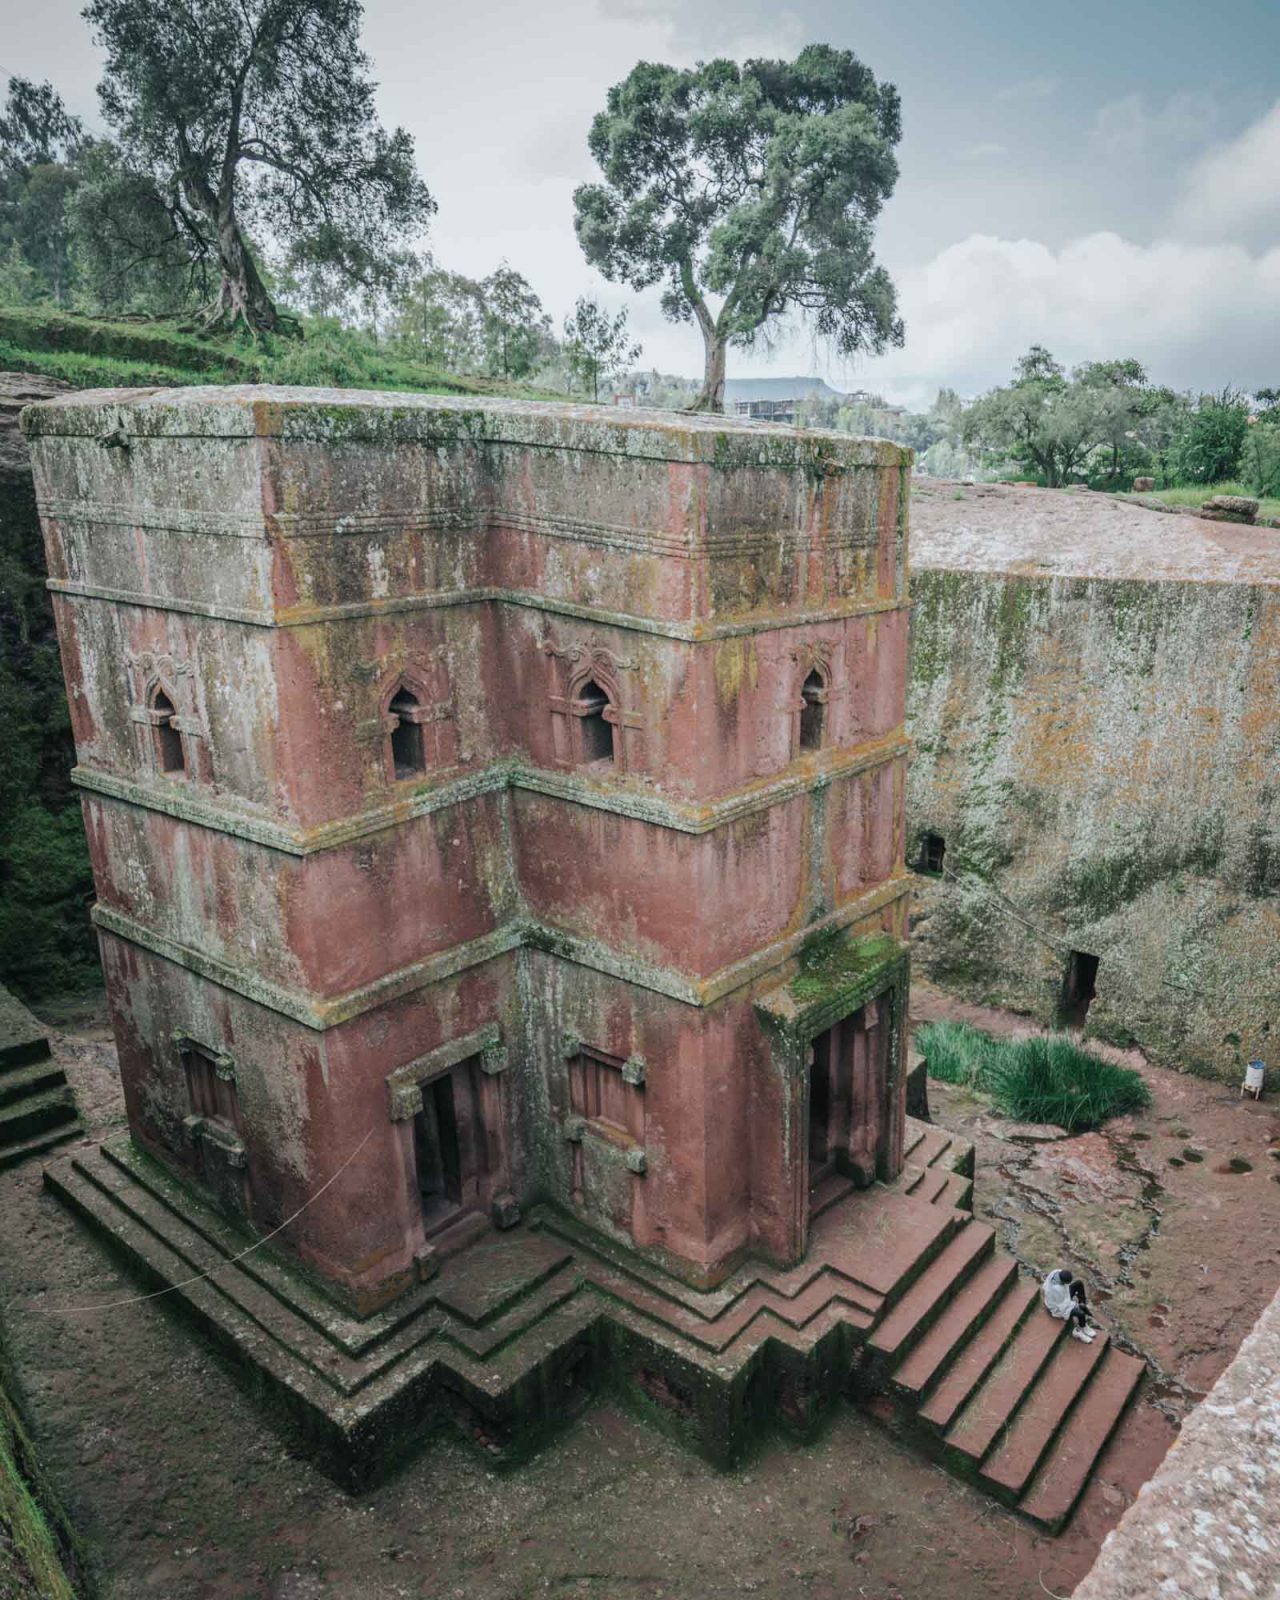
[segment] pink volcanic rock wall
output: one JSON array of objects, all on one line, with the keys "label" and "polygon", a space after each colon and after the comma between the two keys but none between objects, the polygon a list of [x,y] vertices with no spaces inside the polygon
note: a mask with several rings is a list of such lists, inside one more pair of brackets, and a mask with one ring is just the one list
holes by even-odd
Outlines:
[{"label": "pink volcanic rock wall", "polygon": [[[288,1230],[289,1243],[361,1308],[384,1303],[462,1234],[432,1232],[421,1198],[415,1119],[443,1073],[464,1072],[481,1133],[467,1210],[509,1225],[530,1202],[549,1199],[696,1282],[713,1282],[748,1250],[794,1261],[808,1237],[808,1049],[818,1032],[877,996],[890,1038],[878,1171],[890,1176],[900,1160],[905,908],[906,453],[886,443],[755,425],[553,406],[261,389],[85,394],[27,412],[98,891],[98,921],[134,1137],[265,1230],[345,1170]],[[422,766],[398,778],[392,739],[400,690],[415,696]],[[197,1106],[192,1063],[217,1073],[235,1113]],[[590,684],[604,692],[612,760],[593,759]],[[802,685],[821,685],[821,737],[802,740]],[[170,704],[185,770],[165,771],[158,728]]]}]

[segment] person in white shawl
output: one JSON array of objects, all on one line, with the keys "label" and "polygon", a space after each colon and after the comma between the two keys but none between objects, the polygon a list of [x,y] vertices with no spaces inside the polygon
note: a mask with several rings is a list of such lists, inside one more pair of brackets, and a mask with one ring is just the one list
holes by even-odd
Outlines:
[{"label": "person in white shawl", "polygon": [[1072,1336],[1084,1343],[1092,1343],[1098,1330],[1090,1324],[1083,1283],[1064,1268],[1049,1272],[1044,1281],[1042,1292],[1045,1308],[1052,1317],[1072,1321]]}]

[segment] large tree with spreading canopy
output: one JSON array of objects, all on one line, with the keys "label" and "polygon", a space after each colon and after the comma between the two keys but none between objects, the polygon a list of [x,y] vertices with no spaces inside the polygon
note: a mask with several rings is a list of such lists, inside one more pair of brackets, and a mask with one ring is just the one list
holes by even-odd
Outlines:
[{"label": "large tree with spreading canopy", "polygon": [[873,254],[873,224],[898,175],[894,149],[901,133],[899,95],[846,50],[811,44],[794,60],[708,61],[688,70],[642,62],[608,93],[606,108],[593,121],[588,141],[604,182],[580,186],[574,196],[576,231],[587,259],[609,278],[640,290],[663,283],[663,309],[672,321],[696,321],[704,340],[704,381],[696,408],[722,411],[727,347],[750,347],[787,315],[800,315],[842,355],[880,351],[904,337],[893,284]]},{"label": "large tree with spreading canopy", "polygon": [[434,206],[414,167],[412,139],[401,128],[387,134],[376,119],[368,59],[359,47],[360,0],[91,0],[84,13],[108,55],[100,100],[131,164],[152,179],[175,235],[195,257],[216,261],[220,283],[203,317],[210,326],[245,325],[253,330],[279,330],[283,324],[254,258],[249,238],[277,243],[292,262],[331,265],[352,283],[372,288],[386,271],[396,242],[421,229]]}]

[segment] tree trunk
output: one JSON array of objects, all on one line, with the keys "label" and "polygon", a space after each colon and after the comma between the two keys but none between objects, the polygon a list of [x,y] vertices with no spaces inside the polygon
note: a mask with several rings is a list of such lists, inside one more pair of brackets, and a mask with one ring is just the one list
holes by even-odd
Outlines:
[{"label": "tree trunk", "polygon": [[703,386],[691,410],[723,414],[727,341],[714,330],[703,328],[705,353]]},{"label": "tree trunk", "polygon": [[221,280],[218,296],[209,319],[209,325],[231,327],[241,321],[250,332],[283,332],[282,321],[262,281],[252,257],[243,240],[234,214],[223,214],[218,220],[216,237]]},{"label": "tree trunk", "polygon": [[183,184],[187,200],[193,208],[202,212],[212,226],[220,271],[219,293],[201,315],[207,330],[230,329],[240,322],[251,332],[297,333],[298,329],[293,319],[281,316],[270,297],[242,236],[232,203],[226,198],[219,200],[212,189],[197,180]]}]

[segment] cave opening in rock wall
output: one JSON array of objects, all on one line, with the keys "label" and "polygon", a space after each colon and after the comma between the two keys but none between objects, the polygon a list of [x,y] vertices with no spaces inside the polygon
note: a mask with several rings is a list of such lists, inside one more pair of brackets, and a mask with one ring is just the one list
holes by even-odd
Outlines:
[{"label": "cave opening in rock wall", "polygon": [[1059,1010],[1059,1019],[1063,1025],[1073,1028],[1083,1028],[1091,1003],[1096,995],[1096,982],[1100,957],[1086,952],[1071,950],[1068,955]]}]

